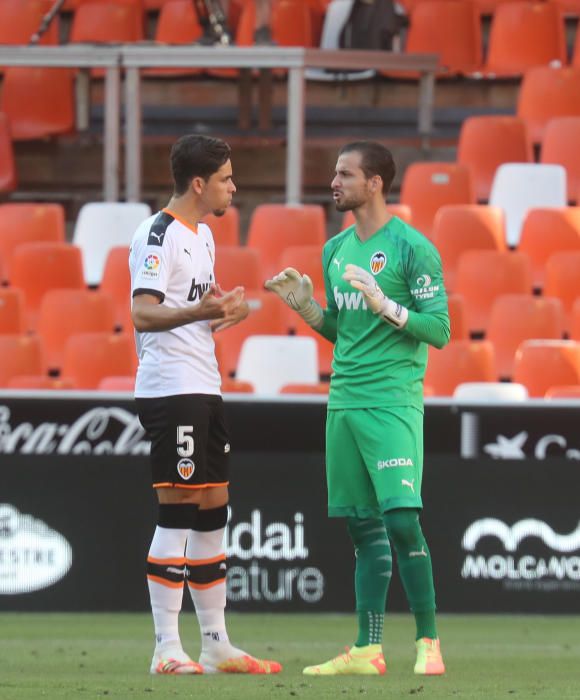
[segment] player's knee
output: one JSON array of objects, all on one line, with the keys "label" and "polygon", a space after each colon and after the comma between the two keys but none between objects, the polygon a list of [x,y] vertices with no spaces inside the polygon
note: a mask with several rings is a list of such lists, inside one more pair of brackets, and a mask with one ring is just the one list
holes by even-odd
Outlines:
[{"label": "player's knee", "polygon": [[419,520],[418,512],[414,509],[396,509],[398,510],[389,511],[384,514],[383,519],[389,536],[395,548],[413,546],[422,539],[422,532]]},{"label": "player's knee", "polygon": [[158,526],[169,529],[192,529],[197,520],[198,508],[198,504],[188,503],[160,503],[158,513]]},{"label": "player's knee", "polygon": [[356,548],[360,549],[365,546],[380,543],[381,538],[377,536],[385,527],[383,521],[379,518],[365,518],[367,519],[349,517],[347,520],[347,528],[350,536]]},{"label": "player's knee", "polygon": [[227,505],[223,505],[216,508],[205,509],[201,509],[198,511],[197,518],[194,529],[200,532],[210,532],[225,528],[228,517],[228,509]]}]

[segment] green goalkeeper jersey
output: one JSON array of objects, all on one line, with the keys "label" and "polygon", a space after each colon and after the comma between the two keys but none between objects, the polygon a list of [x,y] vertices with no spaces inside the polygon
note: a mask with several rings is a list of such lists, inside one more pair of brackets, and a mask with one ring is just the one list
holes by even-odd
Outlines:
[{"label": "green goalkeeper jersey", "polygon": [[[427,343],[441,348],[448,342],[450,333],[447,298],[444,286],[440,256],[432,243],[416,230],[397,217],[393,217],[364,243],[357,236],[355,226],[350,227],[328,241],[324,247],[322,259],[327,305],[324,314],[324,323],[319,332],[335,344],[328,409],[392,406],[411,406],[423,411],[423,381],[427,360]],[[384,294],[409,310],[408,322],[403,330],[396,329],[368,309],[361,293],[342,278],[347,264],[354,264],[372,273]]]}]

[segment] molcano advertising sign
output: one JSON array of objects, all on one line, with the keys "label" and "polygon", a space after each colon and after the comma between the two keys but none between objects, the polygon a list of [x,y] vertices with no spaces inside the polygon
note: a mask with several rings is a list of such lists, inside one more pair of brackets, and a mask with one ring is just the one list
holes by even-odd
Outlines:
[{"label": "molcano advertising sign", "polygon": [[71,546],[65,537],[41,520],[20,512],[9,503],[0,503],[0,595],[6,594],[11,595],[31,592],[50,587],[66,576],[72,564],[73,555]]}]

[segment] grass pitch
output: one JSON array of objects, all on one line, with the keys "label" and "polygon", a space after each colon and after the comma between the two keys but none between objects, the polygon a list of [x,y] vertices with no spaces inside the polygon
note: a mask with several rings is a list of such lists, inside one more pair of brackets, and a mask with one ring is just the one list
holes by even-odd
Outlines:
[{"label": "grass pitch", "polygon": [[[415,697],[427,700],[476,698],[526,700],[580,698],[580,617],[492,616],[439,616],[439,630],[448,673],[442,678],[423,678],[413,675],[414,651],[414,627],[410,615],[387,615],[384,647],[388,670],[387,677],[353,677],[311,678],[300,675],[303,666],[328,659],[343,650],[343,646],[352,642],[355,631],[354,615],[269,615],[229,614],[229,630],[232,641],[254,654],[282,661],[285,671],[277,676],[239,676],[151,677],[148,672],[152,648],[152,626],[149,614],[26,614],[0,614],[0,700],[81,699],[101,698],[130,700],[140,698],[151,700],[200,698],[204,700],[325,699],[358,698],[362,700]],[[181,624],[184,646],[195,660],[199,649],[197,626],[192,613]]]}]

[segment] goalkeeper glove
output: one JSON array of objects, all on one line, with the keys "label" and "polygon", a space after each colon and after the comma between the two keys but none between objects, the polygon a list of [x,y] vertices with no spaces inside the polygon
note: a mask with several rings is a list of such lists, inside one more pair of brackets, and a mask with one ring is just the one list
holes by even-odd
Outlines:
[{"label": "goalkeeper glove", "polygon": [[408,318],[408,309],[387,297],[382,291],[371,273],[356,265],[347,264],[342,278],[351,283],[351,286],[362,292],[363,296],[368,307],[373,313],[381,316],[383,320],[401,330],[406,325]]},{"label": "goalkeeper glove", "polygon": [[309,325],[314,328],[320,328],[323,323],[323,313],[321,307],[313,298],[313,284],[308,275],[301,275],[297,270],[289,267],[265,282],[266,289],[275,292],[289,307],[298,312]]}]

